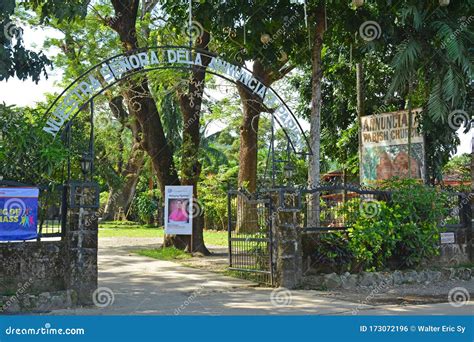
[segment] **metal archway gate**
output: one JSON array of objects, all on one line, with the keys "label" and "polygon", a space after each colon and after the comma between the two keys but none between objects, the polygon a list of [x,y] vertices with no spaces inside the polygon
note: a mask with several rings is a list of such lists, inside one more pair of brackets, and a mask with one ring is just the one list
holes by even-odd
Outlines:
[{"label": "metal archway gate", "polygon": [[[272,180],[275,180],[275,164],[284,161],[275,159],[274,132],[275,123],[282,130],[287,141],[288,160],[290,151],[296,154],[303,155],[312,154],[306,135],[292,111],[274,89],[267,86],[244,67],[233,64],[208,51],[181,46],[159,46],[143,48],[113,56],[91,67],[71,83],[55,100],[48,109],[44,117],[45,122],[43,131],[54,137],[65,127],[65,141],[70,146],[72,125],[78,113],[90,107],[90,154],[93,158],[94,144],[94,99],[113,86],[137,74],[167,69],[190,70],[194,66],[203,66],[202,59],[207,58],[211,60],[205,68],[206,72],[236,84],[243,84],[246,90],[259,98],[266,107],[270,109],[272,136],[268,149],[267,166],[271,163]],[[272,229],[272,205],[270,197],[249,196],[241,191],[231,191],[228,195],[228,224],[230,269],[241,274],[252,274],[259,282],[274,285],[276,268],[274,239]],[[238,210],[241,203],[251,203],[245,206],[246,214]],[[70,181],[70,157],[67,166],[68,173],[67,181]],[[248,226],[252,226],[250,230],[245,231]]]},{"label": "metal archway gate", "polygon": [[243,84],[247,90],[260,98],[265,106],[271,109],[273,118],[285,134],[294,152],[298,154],[311,154],[311,149],[305,134],[294,114],[284,101],[272,87],[268,87],[247,68],[228,62],[210,51],[182,46],[159,46],[143,48],[113,56],[91,67],[72,82],[54,101],[45,113],[45,124],[43,130],[55,137],[63,126],[75,118],[80,111],[87,107],[95,98],[114,85],[139,73],[165,69],[175,69],[188,70],[194,66],[202,66],[202,58],[207,57],[212,60],[206,67],[206,73],[212,74],[231,82]]}]

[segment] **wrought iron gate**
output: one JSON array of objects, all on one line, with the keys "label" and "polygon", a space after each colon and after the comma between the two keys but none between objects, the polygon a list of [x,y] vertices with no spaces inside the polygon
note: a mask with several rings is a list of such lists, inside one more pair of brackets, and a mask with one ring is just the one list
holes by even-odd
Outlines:
[{"label": "wrought iron gate", "polygon": [[270,285],[274,285],[275,281],[274,276],[276,265],[274,255],[275,248],[272,229],[272,204],[270,196],[264,196],[252,195],[239,190],[230,190],[228,193],[228,233],[229,255],[229,269],[238,276],[265,284]]}]

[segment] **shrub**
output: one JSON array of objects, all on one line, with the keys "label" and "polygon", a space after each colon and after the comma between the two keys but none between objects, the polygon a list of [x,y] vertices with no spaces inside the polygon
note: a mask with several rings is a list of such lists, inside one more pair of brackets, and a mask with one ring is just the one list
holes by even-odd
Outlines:
[{"label": "shrub", "polygon": [[151,193],[146,192],[139,194],[139,195],[136,201],[136,205],[138,217],[141,223],[152,223],[156,212],[158,207],[158,203]]},{"label": "shrub", "polygon": [[311,238],[317,239],[312,244],[315,248],[311,256],[311,259],[315,268],[319,271],[324,272],[331,272],[335,271],[341,273],[349,270],[354,257],[351,250],[348,247],[349,240],[346,233],[342,232],[330,232],[332,233],[317,234],[312,234]]},{"label": "shrub", "polygon": [[320,244],[316,247],[313,258],[327,264],[335,269],[342,264],[350,264],[350,268],[354,271],[368,270],[373,271],[388,268],[402,268],[418,266],[421,262],[438,254],[439,226],[442,219],[447,216],[448,199],[446,195],[437,189],[423,185],[414,180],[399,180],[395,179],[385,183],[383,189],[390,190],[392,194],[389,202],[381,201],[370,201],[373,211],[364,213],[364,203],[358,198],[348,201],[340,210],[348,226],[348,240],[344,239],[340,233],[330,233],[320,239]]}]

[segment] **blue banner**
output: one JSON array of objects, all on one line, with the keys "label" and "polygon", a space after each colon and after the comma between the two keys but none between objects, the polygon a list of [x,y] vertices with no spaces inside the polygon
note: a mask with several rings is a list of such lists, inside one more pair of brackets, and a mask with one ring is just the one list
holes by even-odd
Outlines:
[{"label": "blue banner", "polygon": [[38,197],[39,193],[39,189],[35,188],[18,187],[16,188],[0,188],[0,241],[19,241],[33,239],[37,238]]},{"label": "blue banner", "polygon": [[215,342],[270,342],[351,341],[377,342],[384,341],[430,341],[460,341],[473,342],[474,316],[293,316],[129,316],[0,316],[0,341],[69,341],[118,341]]}]

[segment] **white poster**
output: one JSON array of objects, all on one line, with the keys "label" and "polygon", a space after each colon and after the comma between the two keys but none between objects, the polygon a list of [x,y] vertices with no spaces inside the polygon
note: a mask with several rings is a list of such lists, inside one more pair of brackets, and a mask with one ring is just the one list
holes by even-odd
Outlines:
[{"label": "white poster", "polygon": [[192,235],[192,212],[193,186],[165,186],[165,233],[173,235]]}]

